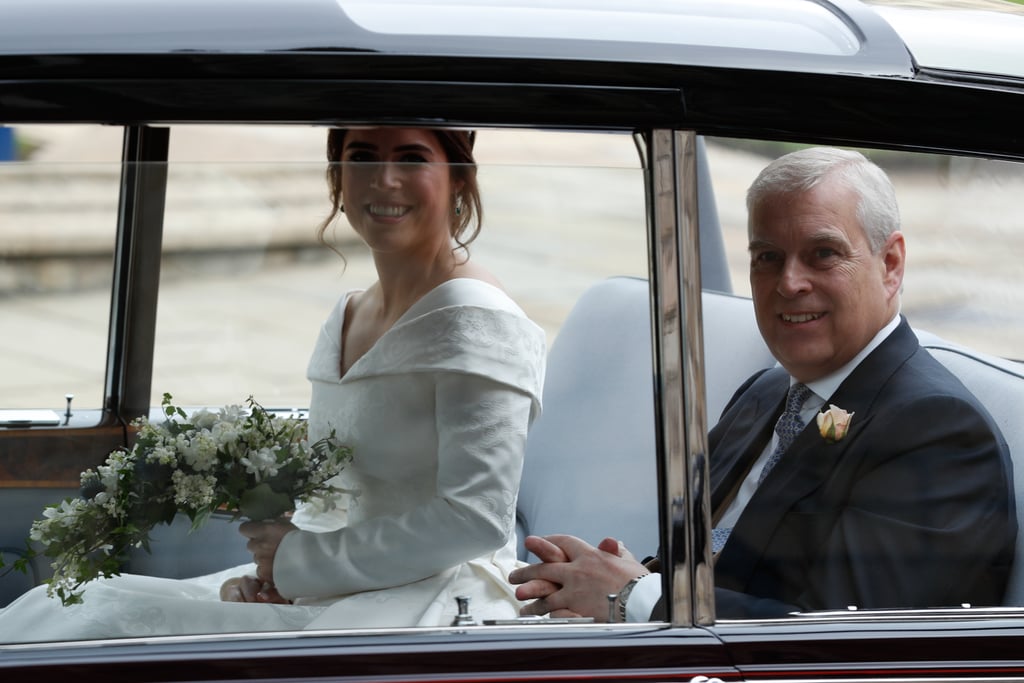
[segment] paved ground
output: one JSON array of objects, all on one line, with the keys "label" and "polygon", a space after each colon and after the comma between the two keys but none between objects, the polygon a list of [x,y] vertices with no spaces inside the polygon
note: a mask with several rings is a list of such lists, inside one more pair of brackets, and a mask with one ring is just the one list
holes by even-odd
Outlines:
[{"label": "paved ground", "polygon": [[[486,204],[486,228],[472,252],[499,276],[516,299],[554,338],[559,323],[585,286],[608,275],[646,273],[640,174],[631,139],[587,135],[570,148],[563,135],[523,135],[486,131],[479,136],[478,153]],[[372,282],[372,265],[344,228],[338,233],[348,264],[321,250],[283,250],[274,256],[236,251],[231,260],[178,259],[164,264],[155,391],[172,390],[184,401],[238,400],[251,392],[266,401],[306,402],[305,361],[320,322],[340,291]],[[1006,355],[1024,356],[1024,297],[1010,287],[1021,282],[1024,241],[1016,201],[1024,187],[1023,174],[987,169],[980,177],[975,164],[965,162],[924,173],[894,173],[911,250],[904,307],[916,325]],[[307,129],[270,129],[229,135],[200,126],[174,139],[166,242],[177,249],[195,245],[233,249],[249,242],[292,245],[309,241],[311,229],[323,215],[322,133]],[[109,266],[97,267],[79,257],[72,261],[10,259],[0,263],[0,373],[0,405],[62,407],[64,393],[74,392],[83,406],[98,404],[105,353],[106,316],[109,305]],[[36,159],[48,164],[32,183],[0,182],[0,250],[30,254],[109,250],[116,200],[118,137],[115,129],[29,129],[43,145]],[[735,289],[746,293],[744,190],[764,162],[761,157],[712,146],[712,169]],[[11,295],[28,280],[44,283],[48,293]],[[230,169],[211,164],[212,159],[235,159]],[[555,160],[580,167],[571,172],[553,167]],[[936,197],[933,190],[936,176],[945,190]],[[950,276],[967,269],[966,279]]]}]

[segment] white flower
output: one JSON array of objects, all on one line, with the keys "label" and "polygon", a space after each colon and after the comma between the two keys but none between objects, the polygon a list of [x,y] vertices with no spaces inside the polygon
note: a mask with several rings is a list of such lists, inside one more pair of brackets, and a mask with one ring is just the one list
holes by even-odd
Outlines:
[{"label": "white flower", "polygon": [[198,410],[190,416],[190,421],[197,429],[206,430],[212,428],[218,419],[218,414],[212,412],[206,409]]},{"label": "white flower", "polygon": [[158,425],[151,424],[146,418],[139,418],[131,423],[137,430],[139,440],[162,440],[164,434],[163,429]]},{"label": "white flower", "polygon": [[238,428],[234,423],[226,422],[219,422],[214,424],[210,431],[212,436],[215,440],[219,447],[235,443],[240,439],[240,432]]},{"label": "white flower", "polygon": [[146,456],[146,461],[156,463],[163,465],[169,465],[174,466],[177,462],[177,456],[173,444],[166,446],[162,445],[154,447]]},{"label": "white flower", "polygon": [[270,448],[265,447],[251,453],[249,457],[243,457],[239,460],[246,468],[247,473],[255,475],[259,478],[276,476],[278,472],[278,465],[276,453],[278,446]]},{"label": "white flower", "polygon": [[197,471],[210,471],[217,463],[217,457],[218,445],[216,439],[207,431],[192,432],[187,435],[183,434],[178,435],[176,442],[177,451],[181,454],[183,460],[188,466]]},{"label": "white flower", "polygon": [[175,470],[172,475],[172,482],[175,488],[174,497],[175,503],[196,510],[209,506],[213,501],[215,494],[216,478],[211,475],[187,474],[181,470]]},{"label": "white flower", "polygon": [[219,411],[219,419],[224,422],[231,423],[236,423],[245,419],[249,412],[240,405],[229,405],[231,406],[226,406]]}]

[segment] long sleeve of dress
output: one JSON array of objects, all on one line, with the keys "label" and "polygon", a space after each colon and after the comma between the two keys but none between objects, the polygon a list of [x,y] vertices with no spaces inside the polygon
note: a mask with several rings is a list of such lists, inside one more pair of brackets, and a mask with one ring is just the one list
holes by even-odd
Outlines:
[{"label": "long sleeve of dress", "polygon": [[330,533],[292,532],[282,542],[274,565],[278,588],[285,597],[326,597],[395,586],[415,581],[502,547],[514,533],[515,507],[532,399],[525,394],[478,376],[451,374],[439,378],[436,385],[436,407],[438,439],[438,463],[435,495],[424,503],[409,508],[398,514],[372,517]]}]

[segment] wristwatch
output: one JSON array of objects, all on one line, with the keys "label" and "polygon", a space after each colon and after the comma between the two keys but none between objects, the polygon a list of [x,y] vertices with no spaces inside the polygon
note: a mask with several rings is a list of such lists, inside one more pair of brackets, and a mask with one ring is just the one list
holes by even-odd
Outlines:
[{"label": "wristwatch", "polygon": [[615,601],[615,622],[626,622],[626,605],[630,594],[640,579],[649,574],[643,574],[632,579],[616,594]]}]

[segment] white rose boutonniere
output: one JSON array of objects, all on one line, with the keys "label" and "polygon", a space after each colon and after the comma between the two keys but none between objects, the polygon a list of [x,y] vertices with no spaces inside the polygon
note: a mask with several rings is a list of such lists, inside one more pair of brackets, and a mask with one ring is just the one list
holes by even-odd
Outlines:
[{"label": "white rose boutonniere", "polygon": [[816,418],[820,434],[824,439],[830,443],[838,442],[846,436],[852,418],[855,413],[848,412],[834,405],[830,404],[828,409],[819,413]]}]

